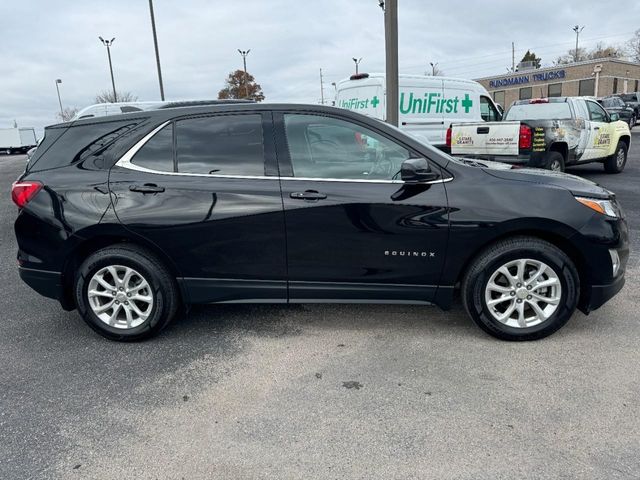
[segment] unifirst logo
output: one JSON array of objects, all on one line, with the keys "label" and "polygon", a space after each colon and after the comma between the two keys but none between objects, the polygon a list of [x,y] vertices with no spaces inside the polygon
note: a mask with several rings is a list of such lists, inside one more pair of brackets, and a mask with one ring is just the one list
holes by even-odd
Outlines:
[{"label": "unifirst logo", "polygon": [[473,105],[473,102],[468,94],[465,94],[464,99],[460,100],[458,96],[451,98],[446,98],[441,94],[437,92],[425,92],[422,98],[412,92],[407,95],[403,91],[400,95],[400,114],[426,114],[433,113],[437,114],[448,113],[458,113],[459,106],[464,109],[464,113],[468,114]]}]

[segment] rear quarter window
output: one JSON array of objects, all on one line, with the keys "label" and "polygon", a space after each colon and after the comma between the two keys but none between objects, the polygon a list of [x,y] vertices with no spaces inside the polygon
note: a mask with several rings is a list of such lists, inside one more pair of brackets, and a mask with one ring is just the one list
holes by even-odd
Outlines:
[{"label": "rear quarter window", "polygon": [[84,160],[93,155],[99,155],[119,138],[137,126],[143,119],[132,118],[124,120],[76,125],[72,125],[66,128],[62,127],[46,128],[44,140],[37,150],[29,165],[29,171],[39,171],[62,167]]}]

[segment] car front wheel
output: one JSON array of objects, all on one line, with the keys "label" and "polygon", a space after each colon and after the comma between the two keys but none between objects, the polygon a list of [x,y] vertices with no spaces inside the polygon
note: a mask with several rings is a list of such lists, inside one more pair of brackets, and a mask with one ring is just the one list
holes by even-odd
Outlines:
[{"label": "car front wheel", "polygon": [[175,315],[179,301],[175,281],[164,265],[144,249],[131,245],[119,245],[99,250],[84,261],[76,275],[75,298],[78,311],[89,326],[98,333],[107,338],[120,341],[132,341],[141,340],[155,335],[167,325]]},{"label": "car front wheel", "polygon": [[462,297],[465,308],[476,324],[486,332],[499,339],[517,341],[536,340],[552,334],[565,324],[575,311],[579,293],[579,279],[575,266],[566,254],[550,243],[533,237],[517,237],[494,244],[479,255],[468,270],[462,285]]}]

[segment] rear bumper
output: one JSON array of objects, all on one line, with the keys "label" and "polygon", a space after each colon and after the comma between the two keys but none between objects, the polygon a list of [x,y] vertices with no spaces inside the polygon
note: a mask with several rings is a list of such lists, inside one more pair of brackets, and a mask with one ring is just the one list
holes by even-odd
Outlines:
[{"label": "rear bumper", "polygon": [[62,276],[59,272],[55,272],[19,267],[19,274],[22,280],[30,287],[38,293],[43,296],[61,301],[63,298],[63,293]]},{"label": "rear bumper", "polygon": [[625,279],[624,275],[619,275],[612,283],[605,285],[592,285],[589,289],[588,300],[584,303],[580,305],[580,309],[583,313],[587,314],[592,311],[597,309],[603,305],[621,291],[625,283]]}]

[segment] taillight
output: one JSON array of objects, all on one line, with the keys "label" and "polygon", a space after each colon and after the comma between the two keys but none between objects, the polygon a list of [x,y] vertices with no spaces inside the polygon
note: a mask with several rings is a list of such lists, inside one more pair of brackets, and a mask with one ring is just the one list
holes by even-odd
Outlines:
[{"label": "taillight", "polygon": [[451,147],[452,133],[452,129],[453,128],[449,127],[446,132],[446,146],[450,148]]},{"label": "taillight", "polygon": [[532,146],[532,131],[530,127],[525,125],[521,125],[519,135],[519,149],[530,149]]},{"label": "taillight", "polygon": [[31,199],[42,189],[43,185],[41,182],[35,181],[24,181],[22,182],[14,182],[12,186],[12,200],[20,209],[24,208]]}]

